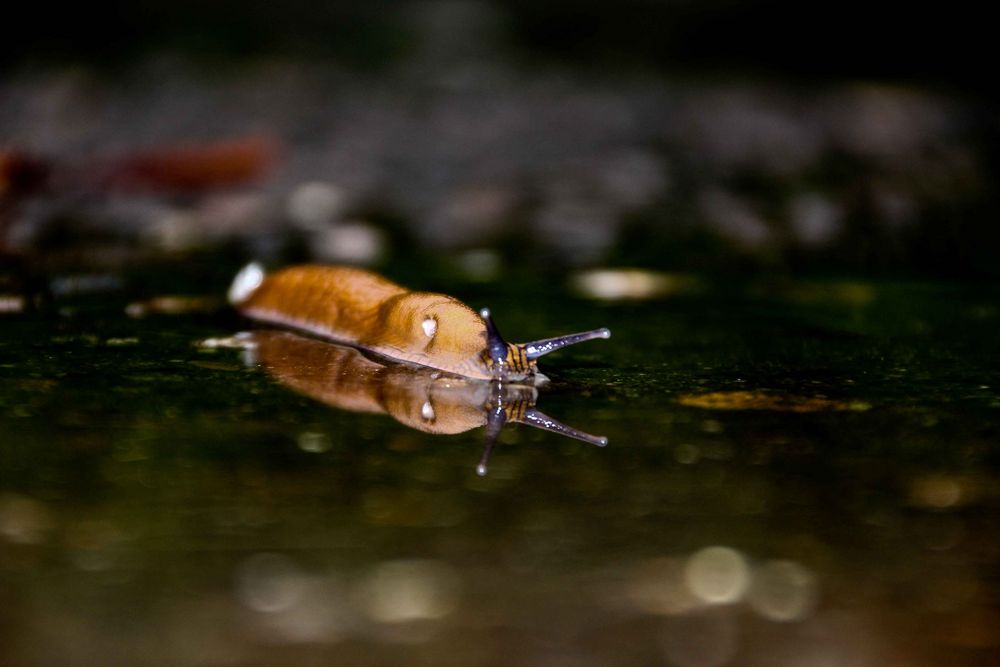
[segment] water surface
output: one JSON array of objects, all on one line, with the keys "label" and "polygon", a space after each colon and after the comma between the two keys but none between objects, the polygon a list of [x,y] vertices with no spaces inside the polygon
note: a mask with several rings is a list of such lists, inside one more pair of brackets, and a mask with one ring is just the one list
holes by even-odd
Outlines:
[{"label": "water surface", "polygon": [[537,408],[572,427],[610,438],[603,448],[517,424],[504,427],[485,476],[475,474],[483,443],[483,427],[440,435],[409,427],[391,415],[337,409],[293,388],[242,350],[197,344],[248,328],[225,312],[129,317],[125,297],[63,303],[58,315],[2,315],[0,342],[0,663],[40,665],[144,664],[711,665],[990,665],[1000,659],[998,433],[1000,403],[996,333],[1000,312],[996,288],[964,285],[818,281],[747,287],[703,283],[662,300],[601,304],[522,277],[521,284],[457,287],[464,301],[491,307],[505,335],[520,341],[607,325],[614,337],[556,353],[540,362],[552,381],[538,392]]}]

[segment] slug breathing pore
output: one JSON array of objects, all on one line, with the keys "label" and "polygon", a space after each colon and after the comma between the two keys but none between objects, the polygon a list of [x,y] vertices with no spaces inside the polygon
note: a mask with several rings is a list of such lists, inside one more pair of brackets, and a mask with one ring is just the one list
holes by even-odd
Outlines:
[{"label": "slug breathing pore", "polygon": [[380,354],[391,359],[422,365],[475,379],[510,381],[540,380],[536,359],[566,346],[594,339],[610,337],[610,330],[603,328],[520,344],[505,342],[486,307],[477,313],[453,297],[427,292],[413,292],[369,271],[350,267],[307,265],[289,267],[267,275],[258,264],[252,263],[243,268],[236,276],[229,291],[229,301],[239,312],[252,319],[298,330]]}]

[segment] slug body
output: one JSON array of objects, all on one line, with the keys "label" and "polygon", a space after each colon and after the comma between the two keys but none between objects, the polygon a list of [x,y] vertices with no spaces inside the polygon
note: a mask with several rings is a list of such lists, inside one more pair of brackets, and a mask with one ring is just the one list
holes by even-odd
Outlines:
[{"label": "slug body", "polygon": [[611,334],[606,328],[522,344],[508,343],[502,339],[486,308],[477,312],[452,297],[434,293],[410,291],[374,273],[351,267],[308,265],[289,267],[265,276],[257,264],[250,264],[236,276],[229,294],[230,302],[243,314],[253,319],[292,328],[379,354],[392,359],[437,369],[465,377],[486,380],[523,381],[539,378],[536,358],[565,346],[596,338],[608,338]]}]

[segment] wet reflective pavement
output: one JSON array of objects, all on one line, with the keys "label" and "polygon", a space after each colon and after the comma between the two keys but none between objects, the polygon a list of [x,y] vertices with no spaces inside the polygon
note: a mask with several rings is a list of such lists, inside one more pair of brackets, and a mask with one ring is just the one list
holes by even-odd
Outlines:
[{"label": "wet reflective pavement", "polygon": [[[500,429],[486,475],[477,475],[493,393],[481,387],[446,395],[372,359],[313,342],[266,357],[259,342],[290,339],[257,331],[255,351],[219,344],[248,326],[227,314],[158,313],[114,302],[64,304],[59,315],[0,314],[0,663],[18,665],[162,664],[167,665],[407,664],[430,665],[994,665],[1000,657],[1000,559],[998,291],[988,286],[821,281],[740,287],[697,284],[686,278],[681,289],[621,300],[571,296],[552,286],[528,285],[536,300],[528,306],[464,285],[463,301],[491,305],[506,332],[519,339],[608,325],[615,334],[608,342],[567,350],[543,361],[551,382],[523,401],[583,432],[608,436],[606,448],[513,422]],[[334,365],[355,364],[340,380],[372,374],[381,380],[326,394],[318,354]]]}]

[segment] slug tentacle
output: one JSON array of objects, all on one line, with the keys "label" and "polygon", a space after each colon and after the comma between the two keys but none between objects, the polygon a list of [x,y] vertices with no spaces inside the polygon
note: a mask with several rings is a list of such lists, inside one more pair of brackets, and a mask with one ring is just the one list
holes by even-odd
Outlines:
[{"label": "slug tentacle", "polygon": [[531,342],[523,345],[528,359],[533,360],[567,346],[595,339],[609,339],[611,334],[609,329],[601,328],[589,331],[565,335]]},{"label": "slug tentacle", "polygon": [[536,382],[544,380],[534,360],[538,357],[567,345],[611,335],[607,328],[521,344],[506,343],[487,309],[477,312],[452,297],[440,294],[410,291],[376,274],[358,268],[312,265],[290,267],[266,276],[259,265],[251,263],[238,273],[229,291],[229,301],[244,315],[257,320],[310,333],[337,342],[344,343],[397,360],[438,369],[473,379]]}]

